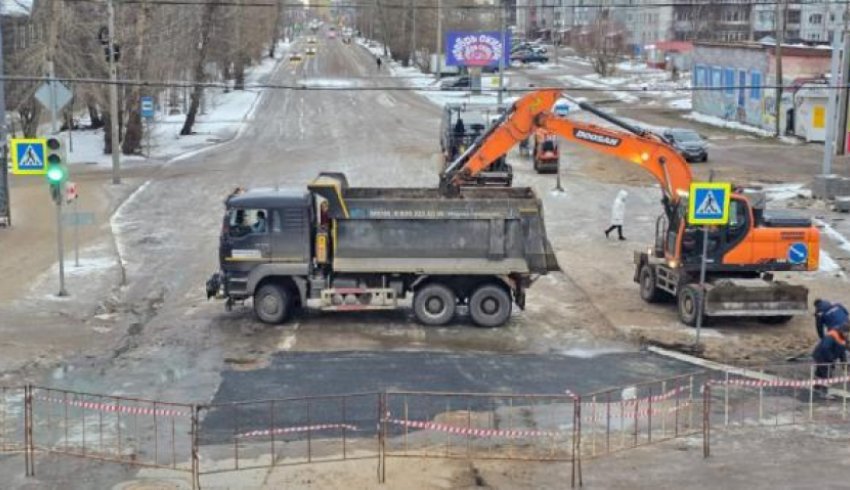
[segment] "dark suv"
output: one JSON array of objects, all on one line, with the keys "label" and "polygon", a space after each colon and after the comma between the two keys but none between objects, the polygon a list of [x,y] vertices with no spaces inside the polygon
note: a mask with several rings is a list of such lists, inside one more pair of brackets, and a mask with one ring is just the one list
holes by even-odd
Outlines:
[{"label": "dark suv", "polygon": [[698,161],[703,162],[708,161],[708,144],[699,134],[692,130],[688,129],[680,129],[669,129],[664,131],[663,135],[670,143],[687,161],[692,162]]}]

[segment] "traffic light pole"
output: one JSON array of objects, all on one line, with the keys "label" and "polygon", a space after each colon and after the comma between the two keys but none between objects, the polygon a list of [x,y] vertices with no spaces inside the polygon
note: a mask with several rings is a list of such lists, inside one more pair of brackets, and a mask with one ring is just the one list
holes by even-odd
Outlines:
[{"label": "traffic light pole", "polygon": [[65,288],[64,265],[64,252],[63,233],[62,210],[62,203],[64,199],[64,185],[59,183],[59,199],[56,199],[56,215],[57,237],[57,242],[59,269],[59,289],[58,296],[62,297],[67,296],[67,292]]},{"label": "traffic light pole", "polygon": [[117,85],[117,69],[115,57],[115,45],[114,41],[115,29],[114,25],[115,19],[113,0],[107,0],[108,16],[108,34],[109,42],[108,46],[110,81],[109,92],[111,144],[112,170],[112,184],[121,184],[120,171],[120,158],[119,154],[120,148],[119,123]]},{"label": "traffic light pole", "polygon": [[11,226],[10,200],[9,193],[8,177],[6,136],[6,126],[5,90],[3,59],[3,43],[2,22],[0,22],[0,115],[4,116],[0,118],[0,226]]}]

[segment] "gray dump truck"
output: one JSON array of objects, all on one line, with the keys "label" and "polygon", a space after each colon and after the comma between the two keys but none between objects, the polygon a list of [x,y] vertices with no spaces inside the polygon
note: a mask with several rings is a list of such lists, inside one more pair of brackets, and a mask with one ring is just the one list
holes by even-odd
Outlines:
[{"label": "gray dump truck", "polygon": [[257,189],[235,193],[227,198],[220,244],[220,270],[207,281],[207,296],[225,299],[227,308],[251,298],[256,316],[265,323],[283,323],[297,308],[311,306],[327,311],[389,310],[399,308],[410,295],[415,317],[425,325],[444,325],[452,320],[459,305],[464,305],[476,326],[497,327],[509,319],[513,304],[524,309],[526,290],[539,275],[560,270],[545,232],[541,202],[530,188],[462,188],[456,196],[447,197],[434,188],[350,188],[343,174],[323,173],[305,189]]}]

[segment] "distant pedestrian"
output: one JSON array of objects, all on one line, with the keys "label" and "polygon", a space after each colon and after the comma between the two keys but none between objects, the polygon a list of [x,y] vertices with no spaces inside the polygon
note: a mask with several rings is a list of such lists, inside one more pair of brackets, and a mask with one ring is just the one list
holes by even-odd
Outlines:
[{"label": "distant pedestrian", "polygon": [[382,66],[382,60],[380,56],[379,56],[377,57],[376,58],[377,70],[380,71]]},{"label": "distant pedestrian", "polygon": [[[817,344],[812,354],[813,359],[816,364],[815,375],[816,379],[821,380],[830,378],[832,373],[834,363],[838,362],[847,363],[847,358],[846,354],[848,333],[850,329],[850,324],[846,323],[838,327],[828,330],[824,336]],[[827,387],[823,385],[815,385],[816,389],[821,392],[825,392]]]},{"label": "distant pedestrian", "polygon": [[626,240],[623,234],[623,228],[625,213],[625,203],[628,193],[626,190],[620,190],[615,199],[612,206],[610,224],[609,228],[605,230],[605,235],[607,239],[610,233],[616,229],[618,233],[619,240]]}]

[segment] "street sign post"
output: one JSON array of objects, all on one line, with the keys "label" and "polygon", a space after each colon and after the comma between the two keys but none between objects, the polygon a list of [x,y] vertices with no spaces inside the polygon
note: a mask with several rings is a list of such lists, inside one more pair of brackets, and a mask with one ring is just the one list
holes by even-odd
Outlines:
[{"label": "street sign post", "polygon": [[140,100],[141,116],[146,119],[152,119],[154,116],[154,98],[151,96],[142,96]]},{"label": "street sign post", "polygon": [[46,146],[46,139],[11,139],[11,154],[13,166],[12,173],[19,175],[43,175],[47,173]]},{"label": "street sign post", "polygon": [[[73,202],[74,208],[73,216],[79,216],[77,203],[78,197],[78,190],[75,182],[66,182],[64,187],[66,204],[69,204]],[[71,226],[74,226],[74,247],[75,267],[79,267],[79,226],[76,222]],[[68,225],[67,214],[63,216],[63,221]]]},{"label": "street sign post", "polygon": [[729,221],[729,213],[731,198],[731,183],[703,182],[692,182],[690,186],[688,222],[692,225],[703,225],[702,252],[700,274],[700,292],[701,296],[697,306],[698,312],[696,323],[696,345],[699,345],[702,321],[704,313],[705,297],[705,283],[710,225],[721,226],[727,225]]}]

